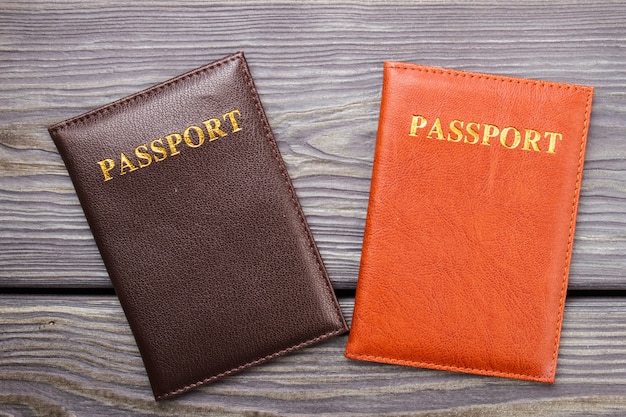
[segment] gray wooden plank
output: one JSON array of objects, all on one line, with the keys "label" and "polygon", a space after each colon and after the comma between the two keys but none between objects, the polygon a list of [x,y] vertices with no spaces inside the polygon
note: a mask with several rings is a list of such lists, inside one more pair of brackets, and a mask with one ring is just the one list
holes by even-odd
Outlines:
[{"label": "gray wooden plank", "polygon": [[[120,306],[114,297],[58,296],[4,296],[0,301],[0,410],[17,410],[24,415],[37,415],[37,410],[58,415],[177,415],[196,416],[212,412],[222,415],[288,416],[327,415],[529,416],[539,414],[547,416],[623,415],[626,411],[626,300],[615,298],[573,298],[567,301],[556,383],[553,385],[355,361],[343,358],[346,336],[293,353],[204,387],[173,400],[157,404],[153,400],[140,357]],[[352,298],[340,301],[349,319],[353,305]]]},{"label": "gray wooden plank", "polygon": [[596,87],[570,281],[571,289],[626,289],[626,186],[626,56],[624,52],[626,4],[622,2],[527,2],[517,5],[491,0],[461,4],[454,2],[307,1],[278,3],[186,1],[171,7],[168,1],[133,2],[61,1],[3,2],[0,8],[0,286],[27,286],[108,287],[110,283],[61,160],[45,129],[48,125],[109,102],[237,50],[245,49],[269,118],[315,236],[336,288],[354,288],[357,277],[377,123],[383,60],[400,60],[478,71],[592,85]]}]

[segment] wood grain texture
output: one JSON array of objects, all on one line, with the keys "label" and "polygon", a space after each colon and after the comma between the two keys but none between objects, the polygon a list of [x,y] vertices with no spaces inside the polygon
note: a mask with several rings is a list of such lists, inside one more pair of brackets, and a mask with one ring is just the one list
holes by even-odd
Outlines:
[{"label": "wood grain texture", "polygon": [[626,54],[624,50],[626,5],[622,2],[532,2],[519,5],[487,1],[464,4],[453,2],[328,2],[320,1],[207,3],[203,1],[151,2],[5,1],[0,6],[0,286],[107,287],[111,286],[67,174],[45,126],[104,104],[237,50],[245,50],[266,110],[306,214],[336,288],[355,288],[377,126],[383,60],[399,60],[478,71],[596,86],[570,282],[573,289],[626,289],[626,132]]},{"label": "wood grain texture", "polygon": [[[351,289],[355,287],[369,189],[384,60],[397,60],[476,71],[590,85],[596,87],[570,280],[570,289],[626,289],[626,2],[615,2],[528,1],[518,5],[490,0],[475,2],[437,1],[247,1],[221,2],[160,0],[131,2],[25,0],[0,3],[0,288],[13,287],[111,288],[108,277],[63,164],[46,130],[46,126],[117,99],[238,50],[245,51],[269,119],[336,289]],[[308,348],[202,388],[173,401],[155,403],[132,335],[115,296],[64,296],[0,295],[0,416],[177,416],[215,415],[232,416],[380,415],[399,416],[626,416],[626,298],[571,298],[567,299],[556,385],[549,385],[353,361],[343,358],[346,336]],[[352,311],[352,299],[343,299],[342,306],[349,319]]]},{"label": "wood grain texture", "polygon": [[[114,297],[94,297],[0,296],[0,410],[19,410],[20,415],[84,415],[95,416],[118,415],[142,416],[146,415],[206,415],[211,412],[227,416],[384,415],[449,416],[551,416],[624,415],[626,409],[626,300],[610,298],[593,299],[577,298],[567,302],[556,384],[553,385],[355,361],[343,358],[346,336],[283,357],[189,393],[177,399],[160,403],[154,402],[140,357],[120,306]],[[353,303],[350,298],[341,301],[346,316],[350,319]]]}]

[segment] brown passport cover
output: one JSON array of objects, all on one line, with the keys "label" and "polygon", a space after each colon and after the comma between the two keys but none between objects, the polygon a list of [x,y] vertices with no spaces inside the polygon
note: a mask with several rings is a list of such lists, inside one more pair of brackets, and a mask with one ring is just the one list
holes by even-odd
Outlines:
[{"label": "brown passport cover", "polygon": [[48,129],[66,165],[112,281],[138,345],[157,401],[168,398],[270,359],[347,331],[346,325],[263,110],[243,53],[237,53],[121,100],[53,126]]},{"label": "brown passport cover", "polygon": [[356,359],[546,382],[554,382],[558,350],[593,91],[590,87],[473,73],[387,61],[384,68],[384,82],[370,196],[352,327],[345,356]]}]

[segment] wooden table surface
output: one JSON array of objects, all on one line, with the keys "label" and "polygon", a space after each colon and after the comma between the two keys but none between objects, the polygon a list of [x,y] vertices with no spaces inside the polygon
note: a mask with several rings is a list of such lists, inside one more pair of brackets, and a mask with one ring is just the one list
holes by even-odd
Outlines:
[{"label": "wooden table surface", "polygon": [[[515,5],[493,1],[313,1],[279,2],[61,1],[3,1],[0,5],[0,415],[107,416],[199,415],[252,416],[298,415],[543,416],[626,415],[626,60],[626,3],[616,1],[584,2],[526,2]],[[552,385],[353,361],[343,358],[346,336],[294,353],[207,386],[171,401],[155,403],[133,338],[112,288],[67,172],[45,127],[122,97],[238,50],[244,49],[272,127],[347,318],[351,317],[370,181],[384,60],[397,60],[467,70],[591,85],[595,91],[556,383]]]}]

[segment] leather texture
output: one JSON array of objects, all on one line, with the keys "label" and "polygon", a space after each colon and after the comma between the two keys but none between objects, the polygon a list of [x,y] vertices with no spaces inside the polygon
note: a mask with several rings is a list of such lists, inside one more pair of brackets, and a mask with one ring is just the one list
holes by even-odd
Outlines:
[{"label": "leather texture", "polygon": [[[381,107],[371,187],[353,321],[345,356],[362,360],[546,382],[554,381],[593,91],[590,87],[472,73],[389,61],[385,64]],[[477,132],[477,141],[467,128],[472,121],[471,130]],[[505,132],[503,145],[497,132]]]},{"label": "leather texture", "polygon": [[[121,100],[51,127],[49,131],[63,157],[110,276],[140,350],[156,400],[169,398],[211,381],[347,331],[346,326],[319,253],[306,222],[265,115],[243,54],[237,53]],[[172,151],[164,137],[174,132],[188,137],[193,145],[201,144],[200,135],[206,136],[201,146],[192,147],[181,141]],[[98,162],[110,159],[117,164],[106,181]],[[201,122],[216,118],[222,126],[214,131],[215,141]],[[142,152],[150,154],[151,164],[140,168],[139,163],[147,164],[147,157],[140,161],[133,150],[143,143]],[[121,153],[126,155],[135,169],[123,163]],[[155,151],[150,148],[151,141],[160,138]],[[236,109],[234,124],[227,114]]]}]

